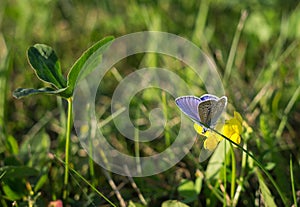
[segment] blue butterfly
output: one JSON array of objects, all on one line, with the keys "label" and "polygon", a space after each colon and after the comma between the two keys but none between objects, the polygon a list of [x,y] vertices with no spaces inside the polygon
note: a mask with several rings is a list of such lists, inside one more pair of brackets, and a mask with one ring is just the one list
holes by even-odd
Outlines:
[{"label": "blue butterfly", "polygon": [[195,122],[204,128],[202,133],[204,133],[209,129],[206,127],[214,128],[216,124],[217,121],[226,107],[227,103],[227,97],[223,96],[219,98],[216,96],[209,94],[205,94],[200,97],[200,98],[193,96],[182,96],[175,99],[175,101],[177,105],[183,113],[184,113]]}]

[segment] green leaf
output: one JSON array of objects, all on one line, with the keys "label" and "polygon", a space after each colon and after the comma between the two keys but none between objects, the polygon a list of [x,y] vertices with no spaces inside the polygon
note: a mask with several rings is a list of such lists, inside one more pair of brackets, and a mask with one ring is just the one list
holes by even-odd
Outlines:
[{"label": "green leaf", "polygon": [[197,194],[200,194],[202,187],[203,177],[197,177],[195,181],[195,190]]},{"label": "green leaf", "polygon": [[6,173],[6,171],[3,171],[0,175],[0,182],[2,178],[2,176],[3,178]]},{"label": "green leaf", "polygon": [[[55,88],[48,87],[37,89],[30,88],[28,89],[20,88],[14,91],[13,96],[16,98],[22,98],[26,96],[40,94],[47,94],[58,95],[65,98],[68,98],[72,96],[77,79],[82,69],[85,67],[94,69],[97,63],[98,65],[102,59],[102,52],[109,44],[114,38],[110,36],[104,38],[95,44],[83,53],[81,57],[77,60],[70,70],[66,81],[62,74],[60,64],[56,55],[53,49],[49,46],[42,44],[37,44],[33,46],[28,49],[28,56],[29,62],[31,66],[35,71],[39,79],[54,86]],[[91,71],[84,71],[89,73]]]},{"label": "green leaf", "polygon": [[177,190],[178,190],[179,195],[184,198],[184,202],[186,202],[188,203],[193,201],[197,199],[197,194],[194,183],[193,181],[185,179],[182,179],[180,184]]},{"label": "green leaf", "polygon": [[220,169],[223,167],[223,163],[225,159],[224,153],[225,149],[225,143],[226,145],[226,154],[230,148],[230,146],[226,140],[222,140],[224,141],[221,141],[211,157],[209,161],[205,172],[205,176],[207,180],[212,179],[217,179],[219,174],[220,173],[221,173]]},{"label": "green leaf", "polygon": [[[66,98],[70,97],[73,95],[73,91],[78,77],[81,71],[87,64],[95,61],[95,58],[92,58],[92,60],[89,60],[90,57],[96,53],[96,58],[99,58],[98,62],[99,64],[102,59],[102,58],[101,54],[105,48],[109,45],[108,43],[112,41],[114,39],[112,36],[108,36],[99,41],[92,46],[82,54],[82,55],[75,63],[72,67],[67,77],[67,86],[66,90],[61,92],[60,95]],[[100,49],[101,47],[101,50],[97,50]]]},{"label": "green leaf", "polygon": [[189,206],[177,200],[170,200],[163,202],[161,207],[189,207]]},{"label": "green leaf", "polygon": [[274,198],[273,198],[271,193],[265,182],[263,177],[259,171],[260,170],[256,169],[256,174],[258,178],[260,188],[264,202],[265,206],[275,206],[273,207],[277,206],[274,201]]},{"label": "green leaf", "polygon": [[0,174],[5,173],[2,178],[3,180],[8,179],[15,179],[38,175],[38,171],[35,169],[30,167],[24,166],[5,166],[0,168]]},{"label": "green leaf", "polygon": [[14,155],[17,155],[19,151],[18,144],[16,140],[13,136],[12,136],[11,135],[7,137],[6,142],[6,147],[9,152]]},{"label": "green leaf", "polygon": [[2,189],[4,193],[7,198],[8,199],[12,201],[21,199],[23,197],[26,195],[26,188],[24,184],[21,180],[8,180],[4,182],[2,182]]},{"label": "green leaf", "polygon": [[44,88],[37,89],[31,88],[19,88],[14,91],[13,94],[14,97],[20,99],[18,98],[22,98],[26,96],[41,94],[45,94],[52,95],[59,94],[63,89],[56,90],[52,88],[48,87],[46,87]]},{"label": "green leaf", "polygon": [[37,44],[29,48],[27,53],[29,62],[32,67],[35,71],[38,78],[47,83],[49,83],[56,87],[58,89],[64,88],[68,85],[65,79],[62,74],[59,60],[53,49],[49,46],[42,44]]},{"label": "green leaf", "polygon": [[48,176],[49,175],[45,174],[43,175],[42,175],[35,185],[34,188],[34,192],[38,192],[43,186],[47,181],[48,180]]}]

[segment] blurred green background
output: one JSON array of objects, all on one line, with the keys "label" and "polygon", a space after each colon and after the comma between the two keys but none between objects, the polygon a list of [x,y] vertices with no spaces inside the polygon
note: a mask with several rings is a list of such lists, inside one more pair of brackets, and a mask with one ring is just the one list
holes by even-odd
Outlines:
[{"label": "blurred green background", "polygon": [[[244,133],[244,146],[259,159],[272,174],[291,205],[293,201],[290,174],[290,157],[294,168],[296,190],[299,190],[300,134],[300,46],[300,6],[298,1],[263,0],[235,1],[215,0],[158,1],[140,0],[121,1],[35,0],[0,0],[0,180],[1,184],[0,197],[2,206],[10,206],[13,201],[26,206],[29,198],[33,200],[34,205],[45,206],[52,200],[60,199],[63,173],[63,165],[47,156],[49,151],[63,158],[65,119],[65,102],[53,96],[38,96],[17,100],[12,97],[12,92],[19,87],[37,88],[44,86],[35,76],[26,59],[27,48],[36,43],[44,43],[53,47],[61,61],[64,75],[78,58],[92,44],[108,35],[119,37],[128,33],[151,30],[168,32],[181,36],[194,42],[216,62],[220,73],[224,78],[225,92],[229,99],[229,114],[235,110],[241,113],[245,121],[252,128],[253,133]],[[133,188],[128,178],[105,172],[96,166],[96,179],[89,177],[88,164],[88,156],[81,148],[77,138],[73,132],[71,152],[71,162],[74,168],[96,186],[98,190],[118,205],[122,205],[108,181],[112,179],[117,186],[121,196],[128,205],[136,206],[140,205],[159,206],[166,200],[180,200],[191,206],[222,206],[222,201],[211,189],[219,186],[216,181],[204,182],[200,186],[201,191],[186,193],[186,186],[181,184],[185,181],[199,187],[196,181],[200,171],[205,172],[207,164],[197,163],[197,153],[191,153],[172,169],[158,175],[134,180],[139,188],[140,193]],[[245,206],[253,206],[262,200],[261,190],[262,186],[256,174],[256,167],[248,160],[247,166],[243,168],[244,178],[238,204]],[[71,206],[108,206],[105,201],[77,177],[72,175],[69,202]],[[14,179],[9,179],[1,176],[5,166],[22,166],[24,171],[14,174]],[[138,57],[121,64],[119,73],[123,76],[137,67],[136,62]],[[181,114],[177,111],[168,113],[172,119],[169,128],[169,137],[179,129],[175,118]],[[270,195],[279,206],[283,205],[274,189],[266,178],[265,182],[270,189]],[[104,90],[103,101],[111,98],[112,86],[108,75],[107,86]],[[180,73],[190,83],[191,87],[197,87],[192,75]],[[117,129],[108,127],[105,133],[113,137],[118,135]],[[167,95],[167,105],[175,108],[172,97]],[[237,162],[241,162],[241,152],[236,150]],[[152,91],[159,99],[164,95],[160,92]],[[36,172],[24,167],[35,168]],[[136,100],[137,105],[144,101]],[[160,149],[148,144],[150,148]],[[146,201],[140,198],[141,193]],[[199,88],[199,93],[205,90]]]}]

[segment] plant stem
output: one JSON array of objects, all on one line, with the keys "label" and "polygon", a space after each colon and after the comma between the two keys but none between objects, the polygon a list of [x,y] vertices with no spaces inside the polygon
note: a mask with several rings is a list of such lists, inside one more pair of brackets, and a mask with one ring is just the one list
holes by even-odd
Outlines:
[{"label": "plant stem", "polygon": [[296,194],[295,189],[294,179],[293,170],[293,165],[292,158],[290,155],[290,174],[291,178],[292,192],[293,196],[294,204],[293,206],[298,207]]},{"label": "plant stem", "polygon": [[231,72],[231,71],[236,53],[237,52],[237,48],[242,30],[244,26],[245,21],[248,15],[248,13],[245,9],[244,11],[242,11],[240,19],[236,30],[232,44],[230,50],[229,55],[226,66],[225,70],[224,79],[226,84],[228,84],[229,79]]},{"label": "plant stem", "polygon": [[[162,99],[163,113],[165,120],[168,120],[168,112],[167,107],[168,109],[167,103],[166,94],[163,90],[162,95]],[[171,138],[169,130],[170,129],[168,124],[166,124],[165,127],[165,141],[166,147],[169,147],[171,144]]]},{"label": "plant stem", "polygon": [[72,104],[73,106],[72,98],[68,98],[67,101],[68,101],[68,105],[67,122],[66,140],[65,147],[65,169],[64,182],[63,199],[65,201],[66,201],[68,194],[68,189],[67,191],[68,183],[69,166],[69,162],[70,140],[71,131],[72,121]]},{"label": "plant stem", "polygon": [[235,190],[236,174],[236,163],[235,156],[234,152],[233,147],[234,146],[230,145],[230,150],[232,158],[231,157],[232,161],[232,168],[231,183],[231,190],[230,194],[231,202],[233,201]]},{"label": "plant stem", "polygon": [[223,200],[223,206],[226,207],[227,203],[226,197],[227,181],[226,171],[227,167],[227,161],[226,157],[227,159],[226,153],[227,149],[226,151],[226,143],[224,143],[224,167],[223,171],[224,175],[224,181],[223,179],[224,185]]},{"label": "plant stem", "polygon": [[[244,177],[244,173],[246,169],[246,165],[247,159],[248,158],[246,153],[242,153],[241,170],[241,172],[239,178],[239,182],[237,182],[238,186],[237,186],[235,195],[232,202],[232,207],[233,207],[237,206],[238,200],[243,187]],[[244,142],[244,146],[246,147],[246,145]]]},{"label": "plant stem", "polygon": [[90,154],[89,159],[89,170],[93,186],[94,185],[96,185],[95,173],[93,157],[93,152],[94,154],[93,150],[94,146],[93,148],[93,141],[96,135],[94,134],[96,133],[95,130],[97,126],[97,122],[96,124],[93,120],[89,127],[92,130],[89,130],[89,156]]}]

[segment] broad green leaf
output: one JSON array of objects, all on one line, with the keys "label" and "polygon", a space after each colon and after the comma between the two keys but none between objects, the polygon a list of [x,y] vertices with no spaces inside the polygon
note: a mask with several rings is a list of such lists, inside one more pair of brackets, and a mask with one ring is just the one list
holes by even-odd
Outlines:
[{"label": "broad green leaf", "polygon": [[[56,55],[53,49],[47,45],[41,44],[37,44],[33,46],[28,49],[28,56],[29,62],[32,67],[35,71],[39,79],[54,86],[55,88],[48,87],[37,89],[30,88],[28,89],[20,88],[14,91],[13,96],[16,98],[20,98],[31,95],[42,94],[58,95],[65,98],[69,98],[73,95],[73,91],[78,77],[80,73],[83,68],[89,66],[88,68],[94,69],[91,64],[99,64],[102,59],[101,54],[108,44],[110,42],[114,39],[110,36],[101,40],[95,44],[83,53],[81,57],[77,60],[70,70],[66,81],[62,74],[60,64]],[[90,72],[89,70],[84,72]],[[90,56],[95,55],[92,57]]]},{"label": "broad green leaf", "polygon": [[197,194],[194,183],[193,181],[185,179],[182,179],[181,183],[180,184],[177,189],[180,196],[184,198],[184,202],[186,202],[188,203],[193,201],[197,199]]},{"label": "broad green leaf", "polygon": [[9,183],[3,182],[2,185],[2,189],[4,193],[7,198],[8,199],[12,201],[21,199],[23,197],[26,195],[25,187],[21,185],[22,183],[18,181],[10,181]]},{"label": "broad green leaf", "polygon": [[0,174],[5,173],[2,178],[3,180],[8,179],[12,179],[10,178],[17,179],[31,176],[35,176],[38,175],[38,171],[35,169],[30,167],[24,166],[5,166],[0,168]]},{"label": "broad green leaf", "polygon": [[189,206],[177,200],[169,200],[164,202],[163,202],[161,206],[162,207],[189,207]]},{"label": "broad green leaf", "polygon": [[51,84],[54,86],[58,89],[64,88],[68,85],[65,79],[62,74],[59,60],[54,51],[51,47],[43,44],[37,44],[29,48],[27,53],[29,62],[33,69],[35,70],[36,74],[41,80]]},{"label": "broad green leaf", "polygon": [[223,163],[225,158],[224,153],[225,155],[225,143],[226,145],[226,154],[230,148],[230,144],[224,140],[222,141],[221,141],[211,157],[208,163],[205,174],[207,180],[208,179],[217,179],[220,172],[220,170],[223,166]]},{"label": "broad green leaf", "polygon": [[43,88],[38,89],[30,88],[19,88],[14,91],[13,94],[14,97],[20,99],[18,98],[23,98],[23,97],[32,95],[43,94],[53,95],[58,94],[62,91],[62,89],[56,90],[52,88],[48,87]]},{"label": "broad green leaf", "polygon": [[[101,54],[108,44],[110,42],[114,39],[112,36],[108,36],[99,41],[92,46],[83,53],[81,57],[77,60],[70,70],[68,75],[67,78],[67,86],[66,90],[61,92],[60,95],[66,98],[70,97],[73,95],[73,91],[78,77],[81,71],[87,63],[92,55],[97,52],[97,57],[95,58],[99,58],[98,63],[100,63],[101,59],[102,59]],[[90,60],[90,62],[96,61],[94,60]],[[100,49],[101,48],[100,52],[98,49]]]},{"label": "broad green leaf", "polygon": [[277,206],[274,201],[274,199],[270,191],[265,182],[263,177],[259,171],[260,170],[256,169],[256,174],[258,178],[259,184],[263,199],[264,199],[264,202],[265,206],[273,206],[273,207]]}]

